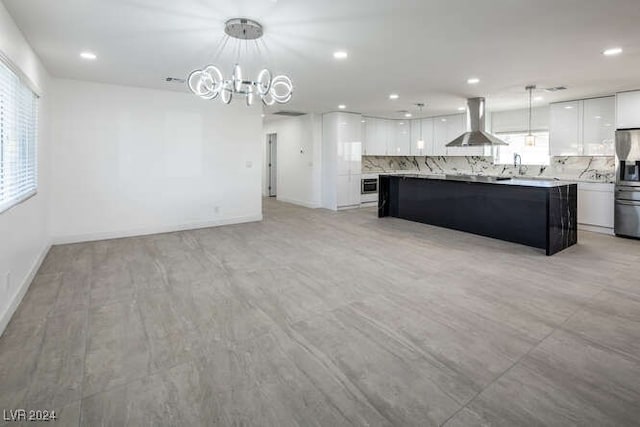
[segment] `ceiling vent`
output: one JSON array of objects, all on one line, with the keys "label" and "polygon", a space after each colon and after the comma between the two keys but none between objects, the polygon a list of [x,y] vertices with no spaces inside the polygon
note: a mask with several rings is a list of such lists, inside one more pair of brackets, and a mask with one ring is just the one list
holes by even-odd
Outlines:
[{"label": "ceiling vent", "polygon": [[564,90],[568,89],[564,86],[558,86],[554,87],[546,88],[544,90],[547,92],[555,92]]},{"label": "ceiling vent", "polygon": [[296,117],[301,116],[306,114],[306,113],[294,111],[279,111],[272,114],[277,115],[291,117]]}]

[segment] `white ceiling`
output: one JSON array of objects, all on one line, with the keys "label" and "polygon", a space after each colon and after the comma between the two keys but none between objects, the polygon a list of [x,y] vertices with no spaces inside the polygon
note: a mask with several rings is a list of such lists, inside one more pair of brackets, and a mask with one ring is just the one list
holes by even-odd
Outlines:
[{"label": "white ceiling", "polygon": [[[426,101],[425,115],[453,113],[471,96],[486,96],[489,109],[525,108],[527,100],[525,85],[537,84],[539,88],[566,84],[570,89],[558,94],[540,93],[546,102],[609,94],[622,90],[640,88],[640,0],[198,0],[3,0],[5,5],[50,72],[57,77],[184,91],[184,86],[163,81],[166,76],[186,77],[190,71],[214,60],[227,18],[248,17],[262,22],[265,28],[264,44],[259,51],[253,43],[239,57],[246,74],[257,74],[262,65],[290,75],[295,85],[294,100],[280,109],[319,112],[335,110],[338,104],[347,104],[347,110],[399,118],[398,110],[415,110],[415,102]],[[236,56],[235,47],[231,42],[214,62],[229,74]],[[82,61],[78,55],[81,50],[91,50],[99,56],[96,62]],[[621,46],[625,53],[615,57],[604,57],[602,49]],[[333,51],[347,49],[350,58],[341,62],[332,58]],[[473,87],[465,83],[468,77],[478,77],[482,81]],[[387,96],[394,91],[401,98],[391,102]]]}]

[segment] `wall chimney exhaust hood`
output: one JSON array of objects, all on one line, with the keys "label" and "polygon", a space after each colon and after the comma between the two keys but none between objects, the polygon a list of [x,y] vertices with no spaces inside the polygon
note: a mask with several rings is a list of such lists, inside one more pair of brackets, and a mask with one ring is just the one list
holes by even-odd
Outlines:
[{"label": "wall chimney exhaust hood", "polygon": [[485,98],[471,98],[467,100],[467,124],[469,131],[463,134],[446,145],[446,147],[469,147],[488,146],[509,145],[485,131]]}]

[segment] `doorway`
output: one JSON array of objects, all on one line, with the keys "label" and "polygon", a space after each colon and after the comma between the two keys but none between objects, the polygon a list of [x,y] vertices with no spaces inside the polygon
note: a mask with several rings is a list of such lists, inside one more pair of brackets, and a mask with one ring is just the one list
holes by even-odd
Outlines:
[{"label": "doorway", "polygon": [[277,193],[277,133],[271,133],[267,135],[267,154],[267,169],[268,197],[276,197]]}]

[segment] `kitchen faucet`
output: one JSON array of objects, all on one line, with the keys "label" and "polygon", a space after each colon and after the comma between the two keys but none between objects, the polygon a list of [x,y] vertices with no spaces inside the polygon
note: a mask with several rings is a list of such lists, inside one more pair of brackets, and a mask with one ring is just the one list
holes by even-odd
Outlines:
[{"label": "kitchen faucet", "polygon": [[522,164],[521,156],[517,153],[514,153],[514,165],[513,163],[514,168],[518,167],[518,175],[523,175]]}]

